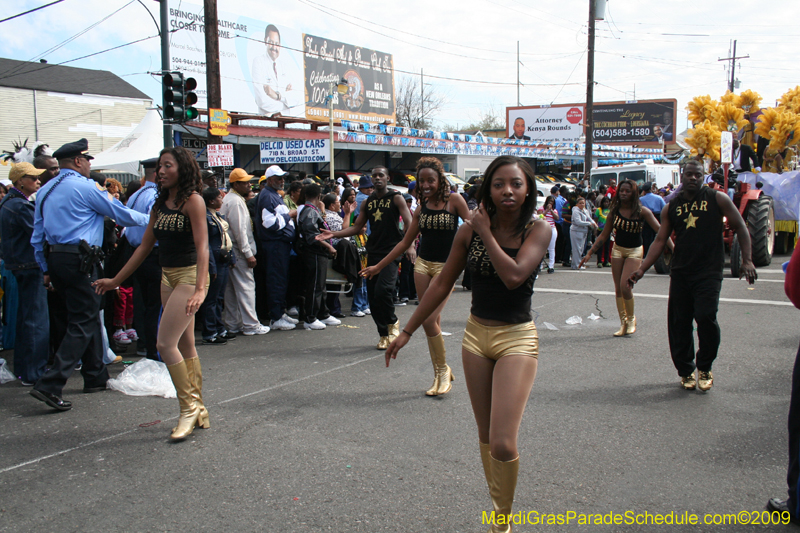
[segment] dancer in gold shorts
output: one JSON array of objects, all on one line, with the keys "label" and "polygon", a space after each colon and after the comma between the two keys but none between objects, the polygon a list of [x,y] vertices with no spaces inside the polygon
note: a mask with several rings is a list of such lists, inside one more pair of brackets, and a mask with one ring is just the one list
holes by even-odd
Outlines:
[{"label": "dancer in gold shorts", "polygon": [[204,300],[209,284],[209,252],[205,203],[200,195],[201,181],[199,168],[193,155],[182,147],[162,149],[157,165],[158,193],[141,244],[115,278],[97,280],[94,284],[100,294],[117,287],[132,274],[150,253],[158,239],[159,264],[162,268],[161,296],[163,309],[157,340],[157,349],[169,372],[176,390],[180,407],[180,417],[171,434],[171,439],[180,440],[191,434],[195,426],[206,428],[210,426],[208,412],[202,401],[202,373],[194,341],[195,314]]},{"label": "dancer in gold shorts", "polygon": [[[661,226],[651,211],[647,208],[641,205],[637,183],[632,180],[624,180],[619,184],[616,194],[612,200],[604,229],[586,255],[581,261],[580,266],[584,265],[603,244],[610,239],[612,230],[616,233],[611,255],[612,277],[614,282],[616,301],[621,327],[614,335],[618,337],[633,334],[636,330],[636,320],[634,312],[634,301],[632,288],[628,286],[627,281],[631,274],[639,268],[643,259],[643,247],[642,232],[645,222],[657,233]],[[671,250],[671,241],[668,245]]]},{"label": "dancer in gold shorts", "polygon": [[[421,234],[418,253],[414,270],[414,280],[418,296],[422,299],[431,282],[442,270],[451,248],[458,228],[458,217],[468,221],[470,215],[466,202],[459,194],[450,194],[450,186],[444,174],[444,168],[441,162],[433,157],[422,157],[417,164],[417,189],[421,202],[415,211],[410,225],[402,241],[376,265],[365,268],[361,273],[366,279],[376,275],[412,245],[417,236]],[[454,379],[452,372],[446,361],[445,345],[440,326],[442,310],[447,302],[447,297],[422,325],[427,337],[428,345],[434,371],[434,383],[425,393],[432,396],[445,394],[451,390],[451,383]]]},{"label": "dancer in gold shorts", "polygon": [[491,533],[510,532],[509,518],[516,487],[519,462],[517,438],[524,410],[533,385],[538,363],[538,338],[531,314],[531,299],[536,272],[551,239],[551,228],[545,220],[531,221],[536,209],[537,189],[533,170],[523,159],[502,155],[489,165],[477,199],[482,203],[470,220],[459,229],[443,270],[431,283],[418,308],[386,353],[387,366],[419,326],[436,313],[448,296],[457,277],[466,266],[472,273],[472,305],[462,345],[462,357],[466,382],[477,424],[481,458],[494,510],[491,516]]}]

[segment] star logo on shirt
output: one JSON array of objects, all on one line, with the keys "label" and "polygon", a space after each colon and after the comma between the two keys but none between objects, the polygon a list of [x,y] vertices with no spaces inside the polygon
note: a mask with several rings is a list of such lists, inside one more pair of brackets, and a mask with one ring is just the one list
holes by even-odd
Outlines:
[{"label": "star logo on shirt", "polygon": [[690,212],[686,220],[686,228],[695,228],[696,230],[696,223],[698,219],[698,218],[691,213]]},{"label": "star logo on shirt", "polygon": [[378,210],[376,210],[374,214],[374,219],[377,223],[377,221],[381,221],[382,213],[382,211]]}]

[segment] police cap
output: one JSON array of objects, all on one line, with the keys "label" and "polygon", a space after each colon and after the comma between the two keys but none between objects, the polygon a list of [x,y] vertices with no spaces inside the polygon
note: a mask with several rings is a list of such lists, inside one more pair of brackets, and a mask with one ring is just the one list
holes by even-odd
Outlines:
[{"label": "police cap", "polygon": [[53,153],[53,157],[58,160],[74,158],[80,156],[86,156],[87,159],[94,159],[92,156],[88,155],[88,143],[87,139],[83,138],[79,140],[71,143],[65,144]]},{"label": "police cap", "polygon": [[156,168],[159,159],[160,158],[156,157],[140,161],[142,168],[147,169]]}]

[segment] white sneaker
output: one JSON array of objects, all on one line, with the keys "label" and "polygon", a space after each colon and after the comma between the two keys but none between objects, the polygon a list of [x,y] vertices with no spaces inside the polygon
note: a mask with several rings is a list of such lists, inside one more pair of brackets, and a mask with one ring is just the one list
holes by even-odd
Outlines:
[{"label": "white sneaker", "polygon": [[354,317],[364,317],[365,315],[365,313],[361,311],[357,310],[352,312],[351,311],[351,316]]},{"label": "white sneaker", "polygon": [[250,330],[244,330],[242,333],[247,336],[257,335],[261,335],[269,333],[270,328],[259,323],[259,326],[254,329]]},{"label": "white sneaker", "polygon": [[299,314],[299,312],[296,306],[293,306],[285,313],[292,317],[297,317]]},{"label": "white sneaker", "polygon": [[132,328],[124,331],[127,337],[132,341],[138,341],[139,339],[137,332],[133,329]]},{"label": "white sneaker", "polygon": [[288,322],[295,325],[299,323],[299,320],[295,319],[288,315],[289,314],[284,313],[279,321],[283,320],[284,321]]},{"label": "white sneaker", "polygon": [[327,326],[333,326],[340,325],[341,321],[333,316],[334,315],[330,315],[330,316],[322,320],[318,320]]},{"label": "white sneaker", "polygon": [[285,331],[292,330],[296,328],[296,324],[292,322],[285,320],[286,316],[285,314],[282,318],[276,321],[271,321],[270,328],[274,330],[281,330]]},{"label": "white sneaker", "polygon": [[364,314],[367,315],[371,315],[371,312],[370,308],[368,308],[364,310]]},{"label": "white sneaker", "polygon": [[113,335],[113,339],[117,344],[122,345],[127,345],[131,344],[131,341],[126,334],[124,330],[117,330]]},{"label": "white sneaker", "polygon": [[318,319],[311,323],[305,322],[304,325],[304,329],[309,330],[321,330],[326,329],[326,325],[319,320]]}]

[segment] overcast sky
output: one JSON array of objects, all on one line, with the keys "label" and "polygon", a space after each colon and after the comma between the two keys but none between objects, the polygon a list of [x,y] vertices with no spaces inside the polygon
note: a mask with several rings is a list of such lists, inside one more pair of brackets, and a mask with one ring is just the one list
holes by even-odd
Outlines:
[{"label": "overcast sky", "polygon": [[[585,101],[588,0],[535,1],[531,0],[431,0],[319,2],[315,0],[218,0],[220,11],[238,13],[308,33],[393,54],[397,85],[406,72],[418,74],[424,68],[426,88],[446,95],[447,102],[435,118],[435,125],[466,125],[490,111],[504,117],[506,106],[517,105],[517,40],[520,44],[520,100],[524,106]],[[768,107],[787,90],[800,84],[800,62],[798,56],[800,1],[751,2],[712,0],[609,0],[604,21],[598,21],[595,62],[595,102],[632,100],[656,99],[678,99],[678,129],[686,127],[685,103],[695,95],[709,94],[718,99],[727,89],[727,63],[717,59],[728,57],[731,40],[738,39],[737,56],[749,56],[737,62],[736,73],[742,88],[759,91]],[[0,57],[59,63],[156,35],[157,29],[147,10],[158,20],[159,3],[149,0],[67,0],[0,25]],[[157,37],[119,49],[68,63],[72,66],[113,71],[160,103],[161,81],[146,72],[160,69],[160,51]],[[2,16],[9,16],[47,3],[51,0],[15,0]],[[170,0],[170,7],[178,7],[180,0]]]}]

